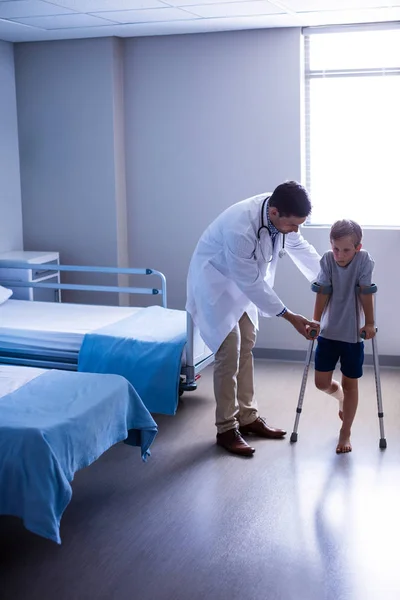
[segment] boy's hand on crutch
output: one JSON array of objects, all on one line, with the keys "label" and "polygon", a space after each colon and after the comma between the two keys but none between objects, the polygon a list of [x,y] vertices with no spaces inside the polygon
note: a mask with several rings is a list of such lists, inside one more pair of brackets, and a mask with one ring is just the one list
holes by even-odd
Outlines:
[{"label": "boy's hand on crutch", "polygon": [[320,324],[321,323],[312,321],[310,325],[307,326],[307,339],[311,340],[315,340],[319,336],[320,330]]},{"label": "boy's hand on crutch", "polygon": [[366,340],[374,338],[376,334],[376,329],[374,324],[365,324],[360,330],[360,335],[362,338]]}]

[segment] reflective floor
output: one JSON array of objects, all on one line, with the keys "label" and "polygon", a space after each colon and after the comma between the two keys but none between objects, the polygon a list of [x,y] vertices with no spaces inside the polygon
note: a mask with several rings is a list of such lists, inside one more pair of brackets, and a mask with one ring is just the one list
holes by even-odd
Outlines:
[{"label": "reflective floor", "polygon": [[[75,476],[73,500],[62,519],[60,547],[25,531],[16,519],[0,518],[0,599],[52,600],[56,598],[68,600],[223,600],[231,598],[247,600],[368,600],[400,598],[400,565],[398,545],[400,526],[400,370],[381,369],[388,449],[380,451],[373,371],[367,368],[360,386],[360,405],[353,432],[353,453],[336,456],[335,450],[339,425],[336,402],[314,389],[311,372],[296,445],[288,441],[254,440],[255,456],[249,459],[229,455],[215,445],[214,410],[211,369],[202,375],[197,392],[185,395],[176,417],[157,417],[160,429],[149,463],[142,465],[136,451],[122,444],[109,451],[98,462]],[[271,425],[292,430],[303,365],[256,361],[256,388],[260,411]]]}]

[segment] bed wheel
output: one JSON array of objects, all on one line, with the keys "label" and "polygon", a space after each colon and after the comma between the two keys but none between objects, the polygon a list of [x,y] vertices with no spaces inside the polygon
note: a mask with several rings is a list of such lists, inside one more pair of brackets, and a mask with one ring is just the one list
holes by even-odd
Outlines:
[{"label": "bed wheel", "polygon": [[[179,397],[181,397],[184,393],[185,392],[193,391],[197,389],[197,385],[195,380],[194,382],[188,384],[185,377],[181,375],[180,379],[179,392]],[[199,378],[197,375],[196,380]]]}]

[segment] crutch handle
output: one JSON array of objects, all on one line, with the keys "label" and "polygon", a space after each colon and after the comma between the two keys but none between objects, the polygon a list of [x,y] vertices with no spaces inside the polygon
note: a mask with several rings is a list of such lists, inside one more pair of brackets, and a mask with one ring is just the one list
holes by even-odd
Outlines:
[{"label": "crutch handle", "polygon": [[317,331],[316,329],[312,329],[310,332],[310,336],[311,338],[315,338],[317,335]]},{"label": "crutch handle", "polygon": [[[366,333],[364,329],[361,333],[360,337],[364,340],[366,339]],[[375,328],[375,332],[379,331],[377,330],[379,329]]]}]

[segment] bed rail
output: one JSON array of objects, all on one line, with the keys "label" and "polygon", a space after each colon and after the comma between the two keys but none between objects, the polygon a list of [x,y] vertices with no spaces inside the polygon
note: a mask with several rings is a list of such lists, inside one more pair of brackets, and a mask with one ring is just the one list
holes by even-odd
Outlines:
[{"label": "bed rail", "polygon": [[[61,265],[53,263],[34,264],[37,271],[71,272],[78,272],[125,275],[156,275],[161,281],[160,288],[123,287],[117,286],[52,283],[44,281],[30,281],[2,280],[1,285],[11,288],[21,287],[44,288],[59,290],[72,290],[125,293],[132,294],[162,295],[162,307],[167,308],[167,290],[166,277],[159,271],[152,269],[126,268],[93,266]],[[77,354],[60,351],[46,351],[45,356],[40,352],[23,350],[25,352],[14,351],[0,346],[0,364],[17,364],[48,368],[58,368],[72,370],[77,370]],[[213,354],[197,363],[194,354],[194,334],[195,326],[189,313],[187,313],[187,329],[186,364],[182,368],[181,375],[180,392],[196,390],[197,386],[196,381],[201,370],[211,363],[214,359]],[[7,261],[3,260],[1,264],[1,268],[24,269],[32,269],[33,263]]]},{"label": "bed rail", "polygon": [[[36,269],[42,271],[69,272],[79,272],[109,274],[126,275],[153,275],[158,276],[161,280],[161,288],[128,287],[116,286],[72,284],[28,281],[2,280],[1,285],[8,287],[44,288],[58,290],[71,290],[136,294],[157,295],[161,295],[163,308],[167,308],[167,300],[166,277],[159,271],[152,269],[126,268],[110,267],[90,266],[62,265],[51,263],[41,263],[40,265],[36,265]],[[32,269],[32,263],[17,262],[11,261],[1,261],[1,268],[24,269]]]}]

